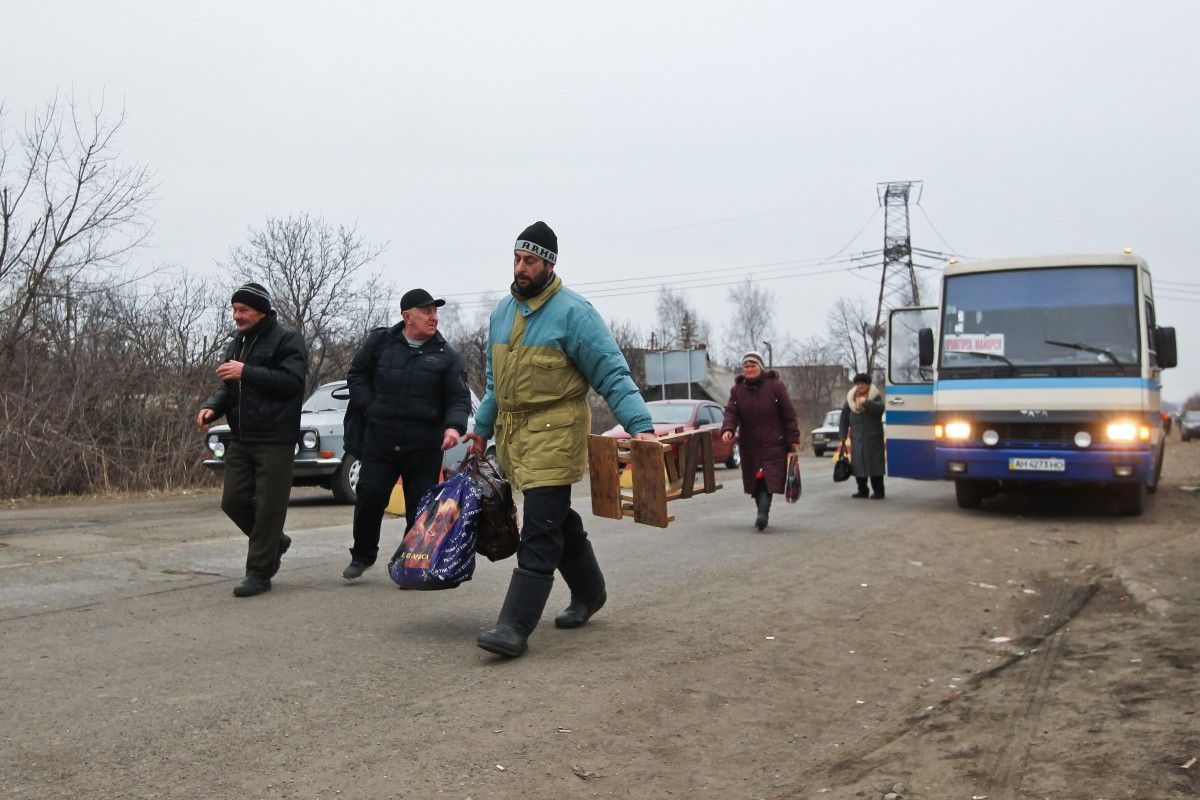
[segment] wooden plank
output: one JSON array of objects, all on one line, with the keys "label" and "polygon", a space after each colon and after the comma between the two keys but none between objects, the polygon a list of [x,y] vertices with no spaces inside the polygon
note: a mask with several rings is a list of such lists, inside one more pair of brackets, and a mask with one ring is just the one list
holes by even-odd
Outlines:
[{"label": "wooden plank", "polygon": [[670,450],[664,450],[664,458],[666,473],[666,479],[667,483],[672,483],[680,479],[681,474],[675,462],[670,456]]},{"label": "wooden plank", "polygon": [[679,431],[660,436],[655,440],[661,444],[667,445],[677,443],[683,441],[692,436],[692,432]]},{"label": "wooden plank", "polygon": [[711,435],[702,437],[701,439],[704,487],[704,493],[711,493],[717,490],[720,486],[716,484],[715,477],[713,446],[713,436],[718,434],[714,431]]},{"label": "wooden plank", "polygon": [[[634,510],[631,508],[627,508],[629,509],[624,509],[624,517],[634,517],[637,522]],[[675,521],[676,517],[672,514],[667,514],[665,518],[668,524]],[[664,525],[660,527],[667,527]]]},{"label": "wooden plank", "polygon": [[632,440],[630,444],[632,453],[634,510],[635,522],[666,528],[669,521],[666,506],[666,488],[664,480],[664,447],[657,441]]},{"label": "wooden plank", "polygon": [[617,441],[610,437],[589,434],[588,443],[588,454],[592,507],[592,513],[597,516],[615,519],[621,519],[620,493],[617,451]]},{"label": "wooden plank", "polygon": [[702,450],[702,441],[707,439],[711,441],[708,432],[700,431],[691,436],[686,444],[680,446],[682,459],[683,489],[681,497],[685,499],[692,497],[694,491],[696,474],[698,463]]}]

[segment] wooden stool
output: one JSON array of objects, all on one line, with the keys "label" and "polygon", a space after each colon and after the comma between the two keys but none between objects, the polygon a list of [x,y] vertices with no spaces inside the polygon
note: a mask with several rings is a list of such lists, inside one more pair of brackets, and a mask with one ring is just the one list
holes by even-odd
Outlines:
[{"label": "wooden stool", "polygon": [[[712,493],[723,487],[715,481],[712,430],[670,433],[654,441],[615,438],[596,435],[589,435],[588,450],[593,515],[616,519],[632,516],[636,522],[665,528],[676,518],[667,511],[668,501],[690,498],[698,493]],[[622,491],[620,476],[622,464],[632,470],[632,491]]]}]

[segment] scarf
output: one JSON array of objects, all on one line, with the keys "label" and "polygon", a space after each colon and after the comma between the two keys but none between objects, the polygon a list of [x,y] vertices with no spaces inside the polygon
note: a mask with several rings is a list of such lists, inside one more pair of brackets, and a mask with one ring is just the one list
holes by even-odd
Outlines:
[{"label": "scarf", "polygon": [[858,397],[856,393],[857,389],[857,384],[849,390],[847,397],[847,403],[853,413],[862,413],[865,402],[869,400],[874,400],[880,398],[880,393],[877,387],[873,385],[870,386],[867,394],[863,397]]}]

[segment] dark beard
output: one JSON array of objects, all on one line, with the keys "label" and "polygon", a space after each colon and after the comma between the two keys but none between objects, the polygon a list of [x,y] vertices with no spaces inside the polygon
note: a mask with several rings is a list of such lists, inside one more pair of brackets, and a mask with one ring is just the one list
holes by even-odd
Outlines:
[{"label": "dark beard", "polygon": [[512,292],[527,299],[535,298],[553,279],[553,270],[547,270],[542,281],[538,283],[530,282],[527,287],[522,288],[515,279],[510,287]]}]

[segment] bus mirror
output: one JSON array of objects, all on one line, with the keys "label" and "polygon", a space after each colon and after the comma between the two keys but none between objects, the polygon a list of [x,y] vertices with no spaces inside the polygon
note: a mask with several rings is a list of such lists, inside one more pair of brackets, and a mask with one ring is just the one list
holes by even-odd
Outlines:
[{"label": "bus mirror", "polygon": [[1177,353],[1175,329],[1171,327],[1155,327],[1155,344],[1157,365],[1161,368],[1171,368],[1177,366]]},{"label": "bus mirror", "polygon": [[[919,366],[924,367],[928,367],[933,365],[934,357],[934,343],[933,330],[927,327],[918,329]],[[1173,329],[1172,331],[1172,343],[1173,341]]]}]

